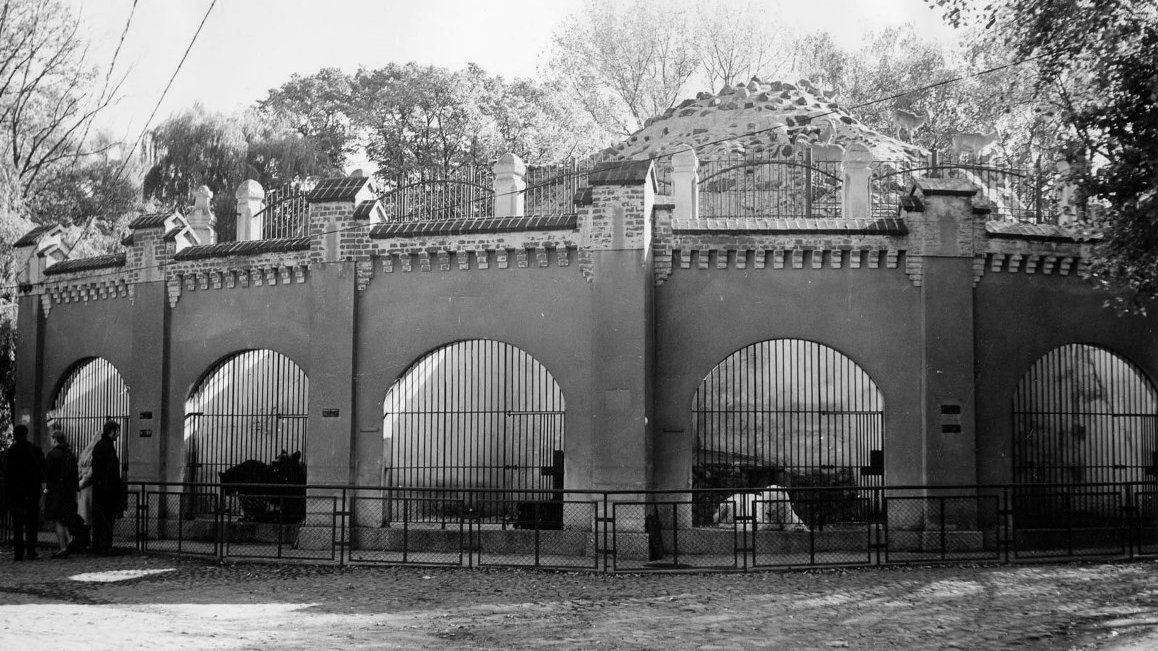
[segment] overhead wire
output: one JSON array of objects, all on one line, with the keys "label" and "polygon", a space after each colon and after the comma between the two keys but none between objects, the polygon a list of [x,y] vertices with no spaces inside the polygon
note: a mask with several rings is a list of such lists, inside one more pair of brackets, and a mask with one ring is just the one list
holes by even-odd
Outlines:
[{"label": "overhead wire", "polygon": [[[1050,54],[1047,53],[1014,61],[975,72],[961,75],[844,108],[838,107],[810,117],[810,121],[842,111],[849,111],[893,100],[905,96],[1011,68],[1043,58]],[[603,164],[599,171],[610,171],[645,162],[652,162],[665,158],[671,154],[657,154],[645,158],[610,161]],[[782,125],[778,125],[729,136],[705,143],[701,143],[700,147],[709,146],[781,129]],[[497,198],[511,196],[527,192],[538,187],[550,185],[545,183],[537,186],[529,186],[522,190],[515,190],[491,195],[487,197],[469,201],[467,205],[483,201],[492,201]],[[322,231],[314,235],[321,236],[352,231],[378,225],[378,223],[366,223]],[[139,270],[152,269],[160,270],[182,261],[176,260],[139,268]],[[124,271],[120,269],[103,273],[91,274],[87,278],[121,275]],[[571,173],[573,177],[589,174],[592,170]],[[10,291],[17,286],[0,287],[0,291]],[[377,195],[376,200],[390,195],[392,191]],[[456,203],[440,206],[440,208],[448,208],[460,205]],[[50,281],[40,281],[41,286]],[[140,284],[140,280],[131,284]]]}]

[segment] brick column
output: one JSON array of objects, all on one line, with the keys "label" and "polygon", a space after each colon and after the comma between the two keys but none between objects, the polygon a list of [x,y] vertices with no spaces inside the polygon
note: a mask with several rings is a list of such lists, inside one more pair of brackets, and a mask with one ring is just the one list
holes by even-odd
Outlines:
[{"label": "brick column", "polygon": [[693,148],[688,146],[672,156],[672,199],[674,204],[673,219],[693,219],[698,217],[698,160]]},{"label": "brick column", "polygon": [[310,339],[315,343],[306,371],[309,379],[309,424],[305,454],[311,484],[345,484],[353,481],[353,442],[356,434],[354,378],[356,373],[355,342],[357,267],[359,260],[368,253],[364,248],[368,238],[359,207],[374,201],[368,178],[349,177],[321,181],[308,196],[311,244],[309,323]]},{"label": "brick column", "polygon": [[[973,484],[977,482],[975,417],[974,296],[974,252],[979,230],[984,233],[984,216],[972,205],[977,188],[966,181],[953,179],[917,179],[911,196],[902,203],[904,220],[910,231],[909,274],[920,287],[922,303],[922,339],[920,349],[924,367],[922,401],[924,432],[924,466],[919,482],[931,485]],[[947,507],[947,521],[961,528],[975,527],[976,514],[970,508]],[[939,521],[939,513],[929,512],[926,517],[931,525]]]},{"label": "brick column", "polygon": [[651,429],[653,420],[652,375],[654,349],[652,295],[654,284],[650,255],[651,223],[655,190],[650,161],[612,163],[596,169],[590,176],[593,202],[580,213],[581,238],[580,264],[592,285],[591,417],[592,489],[646,489],[650,484]]}]

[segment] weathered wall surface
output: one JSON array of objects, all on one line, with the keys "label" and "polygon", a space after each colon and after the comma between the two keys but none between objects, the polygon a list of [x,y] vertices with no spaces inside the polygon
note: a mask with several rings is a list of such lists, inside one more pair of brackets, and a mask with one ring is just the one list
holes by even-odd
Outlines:
[{"label": "weathered wall surface", "polygon": [[592,292],[576,266],[560,266],[460,270],[454,258],[449,270],[383,272],[380,268],[358,300],[355,354],[357,369],[354,377],[359,427],[355,452],[357,482],[371,484],[381,482],[383,466],[383,401],[392,384],[424,355],[440,347],[467,339],[498,340],[522,349],[544,365],[559,384],[566,402],[566,450],[569,485],[576,488],[589,486],[591,420],[592,406],[588,398],[592,355],[598,356],[591,342]]},{"label": "weathered wall surface", "polygon": [[978,482],[1003,483],[1012,481],[1011,467],[1014,393],[1019,383],[1035,362],[1049,351],[1067,344],[1087,344],[1105,348],[1136,365],[1152,385],[1158,385],[1158,328],[1153,317],[1116,316],[1102,306],[1106,295],[1079,278],[1003,272],[986,274],[976,287],[976,355]]},{"label": "weathered wall surface", "polygon": [[886,481],[891,484],[911,483],[921,480],[919,407],[914,397],[920,394],[920,359],[913,354],[913,342],[919,340],[920,294],[900,269],[877,268],[721,269],[711,266],[707,269],[677,269],[657,292],[657,399],[658,435],[656,484],[663,488],[683,488],[690,484],[693,448],[691,410],[694,393],[713,367],[741,348],[761,341],[787,338],[814,341],[838,350],[863,367],[885,395]]},{"label": "weathered wall surface", "polygon": [[[833,348],[863,368],[884,395],[885,482],[890,485],[1010,481],[1011,393],[1032,363],[1053,348],[1074,342],[1101,345],[1138,365],[1153,383],[1158,377],[1158,318],[1117,317],[1101,308],[1103,297],[1077,276],[1091,246],[1062,231],[991,222],[967,185],[943,182],[921,184],[894,218],[837,220],[701,220],[673,217],[674,206],[657,196],[646,164],[591,175],[591,187],[572,215],[458,220],[452,223],[373,223],[365,182],[344,178],[316,199],[308,238],[188,246],[181,241],[188,228],[172,216],[150,214],[134,222],[133,240],[123,258],[64,262],[22,291],[17,405],[43,438],[42,415],[69,369],[84,358],[104,357],[120,370],[132,393],[131,437],[148,428],[154,436],[131,441],[130,466],[133,479],[180,480],[185,399],[215,363],[237,352],[265,347],[289,357],[309,375],[309,448],[310,482],[376,484],[383,479],[383,400],[391,385],[426,353],[469,338],[501,341],[525,351],[552,373],[566,399],[566,487],[578,489],[690,488],[693,447],[690,401],[711,369],[741,348],[770,339],[802,339]],[[959,405],[958,430],[942,430],[944,405]],[[49,252],[32,240],[29,259],[43,273]]]}]

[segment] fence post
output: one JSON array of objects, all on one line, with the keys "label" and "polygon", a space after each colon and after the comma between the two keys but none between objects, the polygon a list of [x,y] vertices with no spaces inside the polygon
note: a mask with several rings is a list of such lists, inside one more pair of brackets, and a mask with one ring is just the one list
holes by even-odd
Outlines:
[{"label": "fence post", "polygon": [[672,155],[672,189],[673,201],[675,206],[673,215],[674,219],[698,219],[698,159],[693,148],[685,145],[685,148]]},{"label": "fence post", "polygon": [[814,159],[812,149],[808,148],[804,152],[806,169],[804,198],[805,202],[805,215],[808,219],[813,217],[813,206],[812,204]]},{"label": "fence post", "polygon": [[264,190],[258,182],[253,180],[246,180],[238,188],[235,194],[237,202],[236,233],[237,241],[263,240],[262,216],[265,194]]},{"label": "fence post", "polygon": [[205,184],[194,190],[194,207],[187,218],[187,222],[197,238],[199,243],[203,245],[217,244],[217,235],[215,230],[216,218],[209,203],[214,194]]},{"label": "fence post", "polygon": [[846,150],[843,162],[843,194],[842,217],[846,219],[861,218],[869,218],[871,214],[870,191],[870,165],[872,161],[872,153],[863,143],[852,143]]},{"label": "fence post", "polygon": [[512,153],[508,153],[501,156],[494,166],[494,178],[493,183],[495,207],[494,212],[494,217],[520,217],[524,215],[526,182],[525,177],[527,168],[523,161],[516,155]]}]

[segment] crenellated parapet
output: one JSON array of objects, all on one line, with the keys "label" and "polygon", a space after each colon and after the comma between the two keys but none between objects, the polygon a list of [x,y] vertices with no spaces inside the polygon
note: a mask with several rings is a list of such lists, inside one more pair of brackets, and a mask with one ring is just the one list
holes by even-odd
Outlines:
[{"label": "crenellated parapet", "polygon": [[300,284],[306,282],[308,275],[310,248],[309,238],[283,238],[277,239],[227,243],[190,247],[176,254],[166,269],[166,288],[170,307],[175,306],[185,292]]},{"label": "crenellated parapet", "polygon": [[988,272],[1058,274],[1082,273],[1088,265],[1098,239],[1069,226],[990,220],[990,204],[979,196],[978,187],[963,179],[916,179],[911,193],[901,201],[900,213],[910,232],[911,252],[905,269],[916,286],[922,285],[924,258],[929,257],[972,258],[974,286]]}]

